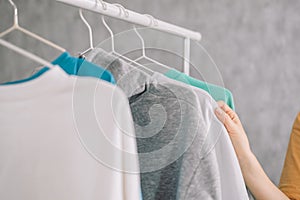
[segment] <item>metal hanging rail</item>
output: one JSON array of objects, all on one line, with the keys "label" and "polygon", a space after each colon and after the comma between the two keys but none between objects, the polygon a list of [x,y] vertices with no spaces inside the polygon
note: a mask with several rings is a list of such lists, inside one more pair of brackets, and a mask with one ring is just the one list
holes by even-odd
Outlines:
[{"label": "metal hanging rail", "polygon": [[[147,27],[164,32],[190,39],[191,40],[200,41],[201,39],[201,34],[172,24],[159,20],[155,19],[155,24],[152,24],[152,20],[146,15],[142,14],[129,10],[126,9],[128,13],[127,17],[120,16],[120,9],[118,6],[105,2],[106,5],[104,9],[100,4],[96,4],[95,1],[87,0],[56,0],[59,2],[74,6],[80,8],[81,8],[98,13],[115,18],[131,23]],[[148,25],[150,24],[151,26]]]}]

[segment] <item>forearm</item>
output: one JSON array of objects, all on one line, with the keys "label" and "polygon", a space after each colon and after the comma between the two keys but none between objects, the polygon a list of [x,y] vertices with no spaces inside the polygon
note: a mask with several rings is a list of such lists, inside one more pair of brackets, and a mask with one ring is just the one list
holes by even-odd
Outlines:
[{"label": "forearm", "polygon": [[256,158],[253,153],[247,153],[249,154],[239,158],[239,160],[244,179],[245,179],[246,184],[249,189],[254,196],[256,200],[288,200],[289,198],[284,195],[271,181],[267,176]]},{"label": "forearm", "polygon": [[257,200],[289,200],[289,198],[282,193],[271,181],[267,176],[256,158],[252,152],[250,148],[249,142],[240,120],[236,113],[223,101],[218,102],[219,108],[217,108],[215,113],[218,118],[224,125],[227,130],[233,145],[240,164],[244,179],[248,188]]}]

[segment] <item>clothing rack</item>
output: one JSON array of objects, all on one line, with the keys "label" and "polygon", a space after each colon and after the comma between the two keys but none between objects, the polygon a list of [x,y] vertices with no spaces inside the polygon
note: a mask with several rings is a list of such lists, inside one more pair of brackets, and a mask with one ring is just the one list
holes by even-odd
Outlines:
[{"label": "clothing rack", "polygon": [[190,56],[190,40],[199,41],[201,40],[201,34],[198,32],[192,31],[172,24],[156,19],[149,15],[142,14],[126,9],[127,16],[120,15],[120,8],[116,5],[105,2],[105,9],[101,4],[97,4],[92,0],[57,0],[57,2],[65,3],[65,4],[84,9],[104,15],[125,21],[131,23],[147,27],[163,32],[165,32],[185,38],[184,39],[184,73],[189,74],[190,68],[190,62],[189,64]]}]

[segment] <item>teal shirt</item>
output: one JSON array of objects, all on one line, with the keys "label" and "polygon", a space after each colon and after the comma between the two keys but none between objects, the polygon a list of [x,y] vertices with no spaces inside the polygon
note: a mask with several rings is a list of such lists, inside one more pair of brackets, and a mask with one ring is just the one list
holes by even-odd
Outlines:
[{"label": "teal shirt", "polygon": [[219,86],[207,83],[204,82],[189,76],[181,72],[174,69],[172,69],[167,72],[164,75],[172,79],[185,83],[198,88],[202,89],[206,91],[212,96],[214,100],[218,101],[221,100],[227,103],[227,105],[233,109],[234,110],[235,109],[234,104],[233,96],[231,92],[227,89]]},{"label": "teal shirt", "polygon": [[[54,65],[59,65],[66,73],[70,75],[74,75],[98,78],[104,80],[113,84],[115,84],[115,80],[112,74],[108,71],[99,66],[85,60],[86,59],[73,57],[67,52],[64,52],[57,58],[51,63]],[[12,84],[16,84],[29,81],[34,79],[38,77],[48,70],[50,69],[46,67],[45,67],[30,77],[25,79],[6,83],[2,84],[5,85]]]},{"label": "teal shirt", "polygon": [[25,79],[15,81],[3,83],[1,84],[0,85],[8,85],[21,83],[29,81],[34,79],[38,77],[44,73],[45,72],[49,70],[49,68],[46,68],[46,67],[42,69],[30,77]]},{"label": "teal shirt", "polygon": [[66,71],[66,73],[70,74],[71,75],[75,75],[82,76],[99,78],[108,82],[115,84],[115,80],[113,76],[110,72],[95,64],[87,61],[83,58],[78,58],[70,56],[71,55],[67,52],[63,52],[57,59],[52,62],[52,64],[57,65],[58,65]]}]

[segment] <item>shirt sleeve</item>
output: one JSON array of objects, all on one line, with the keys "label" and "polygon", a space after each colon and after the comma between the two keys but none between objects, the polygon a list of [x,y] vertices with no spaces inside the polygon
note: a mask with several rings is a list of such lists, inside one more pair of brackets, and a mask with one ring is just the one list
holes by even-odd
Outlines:
[{"label": "shirt sleeve", "polygon": [[290,199],[295,200],[300,200],[300,113],[299,113],[294,123],[290,137],[288,148],[282,173],[279,186],[280,190],[287,195]]},{"label": "shirt sleeve", "polygon": [[[220,181],[222,192],[222,199],[239,200],[247,200],[249,199],[244,180],[242,174],[240,166],[232,144],[227,131],[223,125],[218,129],[221,133],[217,143],[216,144],[214,150],[216,153],[220,176]],[[214,123],[220,123],[219,122]]]},{"label": "shirt sleeve", "polygon": [[[210,115],[211,122],[208,129],[207,137],[201,150],[203,156],[200,160],[190,184],[185,198],[188,199],[214,199],[247,200],[249,199],[242,174],[238,161],[228,134],[225,128],[213,114]],[[202,188],[195,191],[195,187]]]}]

